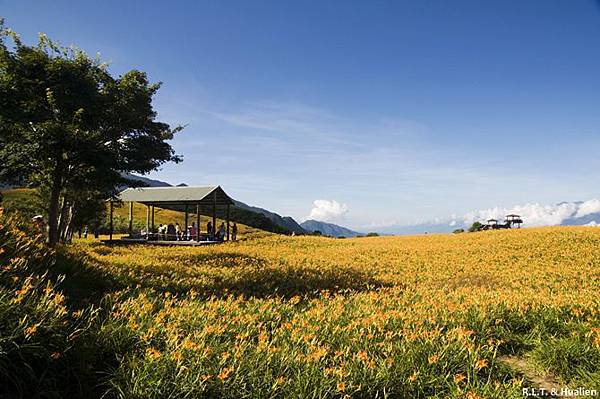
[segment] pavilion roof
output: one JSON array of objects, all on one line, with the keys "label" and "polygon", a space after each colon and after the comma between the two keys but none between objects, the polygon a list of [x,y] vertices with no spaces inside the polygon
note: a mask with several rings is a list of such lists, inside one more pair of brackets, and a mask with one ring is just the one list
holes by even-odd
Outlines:
[{"label": "pavilion roof", "polygon": [[128,202],[137,202],[149,205],[154,205],[160,207],[166,207],[180,205],[233,205],[234,201],[228,196],[220,186],[204,186],[202,187],[151,187],[129,188],[119,193],[118,197],[121,201]]}]

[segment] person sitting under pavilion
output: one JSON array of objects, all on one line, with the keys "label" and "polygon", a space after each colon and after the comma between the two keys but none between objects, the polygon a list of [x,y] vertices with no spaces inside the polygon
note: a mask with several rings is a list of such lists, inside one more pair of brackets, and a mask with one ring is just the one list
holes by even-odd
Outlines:
[{"label": "person sitting under pavilion", "polygon": [[216,239],[218,240],[216,241],[224,241],[225,235],[225,224],[222,222],[217,233]]}]

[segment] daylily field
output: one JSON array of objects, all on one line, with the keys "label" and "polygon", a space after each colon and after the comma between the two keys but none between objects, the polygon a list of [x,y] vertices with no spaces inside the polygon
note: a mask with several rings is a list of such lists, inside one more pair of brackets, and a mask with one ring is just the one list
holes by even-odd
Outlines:
[{"label": "daylily field", "polygon": [[[600,228],[564,227],[440,235],[338,239],[268,235],[239,242],[199,248],[137,246],[108,246],[93,240],[80,241],[55,253],[23,235],[4,217],[1,242],[2,280],[1,312],[12,314],[28,309],[0,332],[0,371],[18,380],[17,346],[21,362],[42,362],[50,376],[41,378],[35,366],[28,377],[48,393],[67,380],[80,385],[71,389],[74,394],[123,398],[264,397],[417,397],[522,398],[522,389],[535,386],[530,374],[549,375],[553,383],[572,388],[600,389]],[[30,393],[31,385],[15,382],[14,392]],[[529,368],[526,372],[505,359],[516,359]],[[38,346],[32,358],[27,345]],[[44,266],[52,272],[43,276]]]}]

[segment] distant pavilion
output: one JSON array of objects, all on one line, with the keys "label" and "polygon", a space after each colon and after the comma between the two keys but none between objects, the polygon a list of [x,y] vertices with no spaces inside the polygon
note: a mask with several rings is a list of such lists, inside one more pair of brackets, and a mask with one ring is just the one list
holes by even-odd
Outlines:
[{"label": "distant pavilion", "polygon": [[505,219],[505,223],[511,226],[511,227],[516,224],[517,228],[520,228],[523,221],[520,215],[512,214],[508,214],[510,215],[506,215]]},{"label": "distant pavilion", "polygon": [[[129,203],[129,224],[128,229],[131,238],[133,234],[133,206],[135,202],[146,205],[146,228],[147,236],[139,239],[130,238],[124,240],[134,242],[152,242],[158,244],[195,244],[216,242],[207,240],[201,242],[200,225],[200,213],[208,209],[212,216],[212,230],[209,237],[215,237],[217,208],[226,207],[226,239],[230,239],[230,206],[235,203],[224,191],[220,186],[208,186],[204,187],[156,187],[128,188],[118,194],[118,200]],[[154,219],[155,207],[177,211],[184,212],[184,224],[186,231],[189,224],[189,211],[195,211],[197,233],[194,241],[168,241],[152,240],[155,229]],[[114,201],[110,200],[110,239],[112,242],[113,232],[113,211]]]}]

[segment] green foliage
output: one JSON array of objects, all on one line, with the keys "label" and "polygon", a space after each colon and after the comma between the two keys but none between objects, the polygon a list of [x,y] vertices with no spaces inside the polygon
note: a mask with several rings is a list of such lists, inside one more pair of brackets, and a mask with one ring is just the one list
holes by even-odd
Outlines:
[{"label": "green foliage", "polygon": [[465,230],[461,228],[459,229],[455,229],[453,232],[453,234],[457,234],[464,233],[465,231]]},{"label": "green foliage", "polygon": [[585,339],[586,332],[574,330],[571,335],[561,334],[542,341],[533,352],[532,356],[545,371],[551,370],[565,379],[565,380],[578,382],[577,386],[582,386],[587,388],[600,390],[600,347],[593,345],[590,339]]},{"label": "green foliage", "polygon": [[477,222],[474,222],[468,230],[470,232],[476,232],[481,230],[483,226],[480,222],[476,221]]},{"label": "green foliage", "polygon": [[371,233],[367,233],[366,237],[378,237],[379,235],[378,233],[374,232],[369,232]]},{"label": "green foliage", "polygon": [[60,393],[78,395],[81,387],[71,382],[85,378],[91,378],[88,372],[76,364],[80,354],[76,352],[79,341],[93,319],[91,308],[74,316],[65,306],[64,297],[56,288],[64,277],[52,274],[57,266],[55,253],[48,249],[32,227],[24,229],[17,227],[15,216],[6,217],[0,209],[0,320],[0,397],[60,397]]},{"label": "green foliage", "polygon": [[[0,22],[0,165],[0,181],[24,181],[39,187],[46,200],[50,243],[66,238],[72,226],[100,219],[103,211],[101,203],[114,192],[116,186],[123,183],[122,172],[146,173],[169,161],[177,162],[181,159],[167,142],[181,127],[172,128],[167,124],[155,120],[157,115],[152,106],[152,99],[161,85],[150,83],[145,73],[133,70],[115,78],[99,60],[91,58],[79,49],[60,47],[42,34],[37,46],[26,46]],[[12,49],[7,43],[12,39]]]},{"label": "green foliage", "polygon": [[[113,217],[113,232],[117,234],[121,234],[128,233],[129,229],[129,222],[127,218],[119,216]],[[110,220],[106,217],[102,222],[99,227],[99,234],[108,234],[110,231]],[[133,221],[133,231],[138,232],[146,228],[145,221],[137,219]]]},{"label": "green foliage", "polygon": [[3,192],[3,197],[0,202],[0,206],[4,208],[5,212],[10,213],[19,213],[25,218],[30,218],[36,215],[45,213],[44,205],[44,201],[37,190],[25,189],[11,189]]},{"label": "green foliage", "polygon": [[[231,215],[230,213],[231,220],[249,226],[274,233],[283,234],[289,234],[292,232],[276,224],[264,215],[259,213],[239,208],[235,206],[231,208]],[[225,211],[217,212],[217,216],[223,220],[225,217]]]}]

